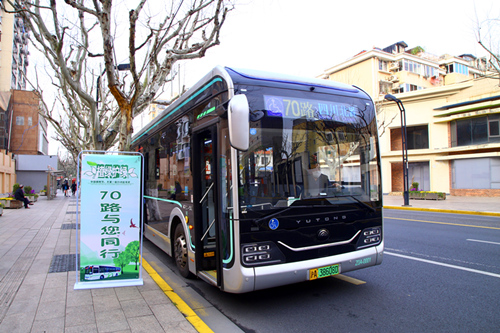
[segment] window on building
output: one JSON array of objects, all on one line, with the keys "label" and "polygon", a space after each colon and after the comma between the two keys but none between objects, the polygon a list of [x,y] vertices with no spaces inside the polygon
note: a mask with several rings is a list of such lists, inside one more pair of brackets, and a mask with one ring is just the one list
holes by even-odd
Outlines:
[{"label": "window on building", "polygon": [[[416,149],[429,149],[429,144],[428,125],[423,125],[419,126],[407,126],[407,147],[409,150]],[[401,128],[397,128],[395,129],[391,129],[391,150],[393,151],[402,150],[402,141]]]},{"label": "window on building", "polygon": [[23,126],[24,124],[24,117],[22,116],[16,116],[16,125],[20,125]]},{"label": "window on building", "polygon": [[419,63],[412,61],[408,60],[404,60],[404,71],[408,71],[417,74],[422,74],[421,69],[422,69],[422,65]]},{"label": "window on building", "polygon": [[498,115],[492,115],[488,116],[488,123],[489,137],[496,137],[500,136],[500,114],[496,114]]},{"label": "window on building", "polygon": [[388,62],[383,60],[380,60],[379,58],[379,70],[386,71],[388,71]]},{"label": "window on building", "polygon": [[458,63],[452,63],[447,65],[446,64],[447,73],[458,73],[466,75],[469,75],[468,68],[468,66]]},{"label": "window on building", "polygon": [[407,127],[407,141],[408,149],[429,149],[429,144],[428,125],[424,125],[422,126],[417,126]]},{"label": "window on building", "polygon": [[32,126],[32,117],[28,117],[28,126]]},{"label": "window on building", "polygon": [[460,146],[473,145],[500,142],[500,115],[492,115],[480,117],[457,120],[450,122],[451,147]]},{"label": "window on building", "polygon": [[392,85],[392,83],[384,81],[380,81],[379,84],[379,94],[386,94],[391,93]]}]

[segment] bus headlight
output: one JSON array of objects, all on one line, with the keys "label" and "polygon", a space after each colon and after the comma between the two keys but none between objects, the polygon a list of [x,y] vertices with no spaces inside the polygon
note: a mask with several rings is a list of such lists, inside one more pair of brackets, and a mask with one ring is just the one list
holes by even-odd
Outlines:
[{"label": "bus headlight", "polygon": [[281,263],[285,261],[285,258],[283,254],[276,245],[272,242],[258,242],[260,243],[243,244],[241,248],[241,253],[242,261],[243,265],[248,266],[252,266]]},{"label": "bus headlight", "polygon": [[365,247],[377,245],[382,242],[381,241],[382,237],[381,231],[381,227],[375,227],[371,228],[368,228],[363,230],[357,243],[357,249],[363,248]]}]

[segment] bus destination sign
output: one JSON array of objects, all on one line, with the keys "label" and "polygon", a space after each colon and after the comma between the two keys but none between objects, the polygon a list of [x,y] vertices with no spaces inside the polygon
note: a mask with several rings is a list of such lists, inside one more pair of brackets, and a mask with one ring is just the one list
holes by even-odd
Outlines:
[{"label": "bus destination sign", "polygon": [[354,123],[359,121],[360,117],[360,113],[357,106],[345,103],[289,97],[275,96],[264,95],[265,103],[268,116],[285,118],[298,119],[303,118],[311,120],[317,120],[338,121],[344,123]]}]

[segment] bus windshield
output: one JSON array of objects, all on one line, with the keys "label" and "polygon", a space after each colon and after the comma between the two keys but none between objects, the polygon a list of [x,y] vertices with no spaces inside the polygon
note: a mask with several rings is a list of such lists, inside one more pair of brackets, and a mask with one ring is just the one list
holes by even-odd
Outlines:
[{"label": "bus windshield", "polygon": [[239,153],[240,199],[240,207],[243,212],[275,209],[293,206],[314,205],[320,201],[333,203],[354,202],[368,203],[379,200],[380,178],[377,162],[375,110],[371,101],[323,94],[300,92],[300,96],[281,96],[279,91],[272,91],[270,95],[266,94],[249,98],[251,111],[262,110],[265,116],[250,124],[250,150]]}]

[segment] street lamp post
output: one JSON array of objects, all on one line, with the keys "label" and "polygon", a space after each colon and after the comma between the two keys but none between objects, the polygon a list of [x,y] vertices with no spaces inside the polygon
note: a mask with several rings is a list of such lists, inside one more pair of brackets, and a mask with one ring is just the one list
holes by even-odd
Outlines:
[{"label": "street lamp post", "polygon": [[396,103],[400,111],[401,117],[401,125],[402,147],[403,169],[403,174],[404,190],[403,194],[404,202],[404,206],[409,206],[409,190],[408,161],[407,142],[407,138],[406,119],[405,110],[402,102],[394,96],[387,93],[384,98],[389,101],[392,101]]}]

